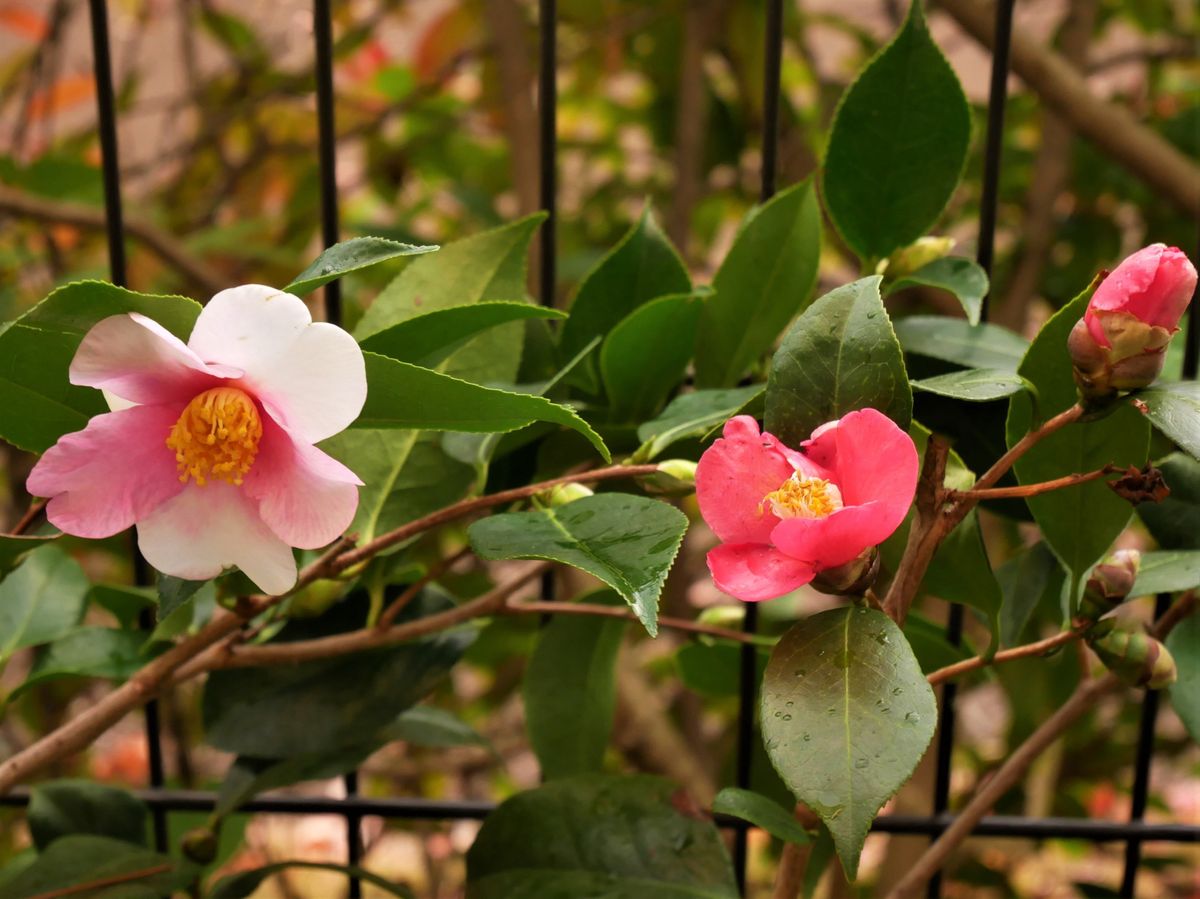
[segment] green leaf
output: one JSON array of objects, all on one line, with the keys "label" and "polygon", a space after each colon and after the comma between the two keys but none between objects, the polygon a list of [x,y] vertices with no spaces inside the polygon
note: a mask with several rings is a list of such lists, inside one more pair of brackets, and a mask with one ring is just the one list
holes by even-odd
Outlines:
[{"label": "green leaf", "polygon": [[170,616],[201,589],[207,581],[186,580],[158,572],[156,577],[159,602],[157,619],[160,623]]},{"label": "green leaf", "polygon": [[1177,669],[1177,681],[1168,689],[1172,705],[1193,740],[1200,741],[1200,615],[1192,614],[1179,623],[1168,636],[1165,643],[1175,660]]},{"label": "green leaf", "polygon": [[975,261],[962,257],[948,256],[933,261],[889,284],[885,290],[885,297],[906,288],[917,287],[931,287],[947,291],[956,297],[962,305],[970,325],[979,325],[983,299],[988,291],[989,284],[986,272]]},{"label": "green leaf", "polygon": [[715,826],[697,812],[689,813],[675,783],[647,775],[619,776],[588,775],[555,781],[508,799],[487,818],[467,856],[467,899],[509,899],[526,896],[541,899],[577,899],[582,896],[602,896],[608,899],[734,899],[738,895],[727,853]]},{"label": "green leaf", "polygon": [[369,236],[354,238],[338,243],[327,249],[287,286],[283,290],[298,296],[302,296],[323,285],[353,272],[361,270],[390,259],[432,253],[440,248],[435,245],[412,245],[380,237]]},{"label": "green leaf", "polygon": [[413,899],[414,895],[407,887],[392,882],[363,868],[332,863],[299,860],[272,863],[263,867],[226,876],[216,883],[207,895],[207,899],[248,899],[271,876],[282,871],[295,868],[309,870],[338,872],[349,878],[356,878],[377,888],[388,895],[409,899]]},{"label": "green leaf", "polygon": [[62,534],[44,535],[13,535],[5,534],[0,536],[0,580],[19,565],[29,552],[57,539]]},{"label": "green leaf", "polygon": [[[541,630],[524,678],[523,693],[527,730],[545,780],[600,771],[612,728],[616,702],[615,666],[626,622],[618,619],[566,615],[552,618]],[[612,590],[585,596],[585,601],[622,601]]]},{"label": "green leaf", "polygon": [[[1076,583],[1107,550],[1132,516],[1131,506],[1101,481],[1094,481],[1028,498],[1027,503],[1049,546],[1072,575],[1072,584],[1067,591],[1071,607],[1063,609],[1065,618],[1074,613]],[[1015,463],[1014,470],[1021,485],[1043,482],[1073,473],[1093,471],[1111,463],[1122,468],[1146,463],[1150,430],[1145,418],[1128,405],[1121,405],[1106,417],[1066,427],[1037,443]],[[1066,346],[1069,332],[1085,311],[1090,295],[1089,289],[1053,316],[1036,336],[1019,368],[1019,374],[1034,384],[1037,391],[1039,420],[1044,420],[1071,407],[1078,399]],[[1032,401],[1026,393],[1013,395],[1006,426],[1008,446],[1014,445],[1035,424]]]},{"label": "green leaf", "polygon": [[26,819],[33,841],[39,851],[45,851],[56,839],[77,834],[90,834],[114,838],[136,845],[145,845],[149,811],[146,805],[125,790],[82,780],[59,780],[37,785],[32,789]]},{"label": "green leaf", "polygon": [[902,428],[908,428],[912,410],[912,397],[899,345],[879,294],[880,276],[871,276],[838,288],[814,302],[789,329],[773,359],[767,386],[764,428],[792,448],[808,438],[817,427],[855,410],[870,406],[888,415]]},{"label": "green leaf", "polygon": [[203,712],[207,742],[220,749],[259,759],[287,759],[359,747],[428,693],[444,678],[473,638],[465,631],[455,631],[392,647],[295,665],[217,670],[210,675],[204,691]]},{"label": "green leaf", "polygon": [[156,592],[149,588],[124,585],[94,584],[89,591],[87,600],[107,610],[115,617],[122,628],[131,629],[138,627],[140,614],[143,610],[156,607],[158,600]]},{"label": "green leaf", "polygon": [[43,452],[65,433],[84,429],[90,417],[109,411],[99,390],[69,384],[68,367],[85,333],[103,318],[135,311],[146,315],[185,341],[201,308],[197,302],[183,297],[140,294],[99,281],[80,281],[59,288],[4,329],[0,329],[0,437],[20,448],[33,452]]},{"label": "green leaf", "polygon": [[73,630],[83,618],[89,585],[86,575],[73,559],[57,546],[45,546],[29,553],[24,563],[0,583],[0,666],[18,649],[50,642]]},{"label": "green leaf", "polygon": [[1200,550],[1149,551],[1142,554],[1138,575],[1130,595],[1138,596],[1162,593],[1173,593],[1200,587]]},{"label": "green leaf", "polygon": [[389,740],[401,740],[414,745],[433,747],[444,747],[464,745],[489,746],[488,740],[459,718],[447,711],[430,706],[416,706],[402,713],[385,731]]},{"label": "green leaf", "polygon": [[1156,463],[1172,493],[1160,503],[1143,503],[1137,507],[1137,513],[1157,542],[1166,549],[1200,549],[1200,462],[1183,453],[1175,452]]},{"label": "green leaf", "polygon": [[830,830],[848,877],[854,880],[863,843],[877,811],[909,778],[930,742],[936,726],[937,708],[934,695],[902,633],[886,615],[866,608],[839,608],[809,617],[787,631],[776,646],[765,673],[761,703],[762,732],[772,764],[798,799],[813,809]]},{"label": "green leaf", "polygon": [[835,856],[835,845],[831,834],[825,826],[819,824],[817,837],[812,846],[805,868],[801,893],[803,899],[812,899],[816,894],[820,881],[828,866]]},{"label": "green leaf", "polygon": [[656,419],[643,424],[638,428],[637,437],[644,443],[636,455],[641,459],[653,459],[673,444],[686,438],[701,437],[741,411],[764,394],[765,385],[757,384],[741,388],[701,390],[676,396]]},{"label": "green leaf", "polygon": [[1010,396],[1026,388],[1025,382],[1019,375],[1000,369],[966,369],[910,382],[913,388],[947,397],[966,401],[987,402]]},{"label": "green leaf", "polygon": [[1162,384],[1136,393],[1134,397],[1146,407],[1145,415],[1156,428],[1194,458],[1200,459],[1200,382],[1191,381]]},{"label": "green leaf", "polygon": [[950,643],[946,636],[946,629],[944,624],[934,622],[917,612],[911,611],[906,617],[902,630],[923,672],[928,673],[967,658],[972,654],[964,646]]},{"label": "green leaf", "polygon": [[727,787],[719,792],[713,802],[713,812],[730,815],[752,823],[779,839],[796,844],[807,844],[811,842],[811,836],[796,819],[793,814],[765,796],[746,789]]},{"label": "green leaf", "polygon": [[415,430],[351,428],[323,442],[321,448],[355,472],[365,484],[359,491],[359,503],[355,518],[347,531],[358,534],[359,542],[365,542],[431,512],[451,504],[467,495],[475,479],[474,469],[452,458],[443,451],[440,434]]},{"label": "green leaf", "polygon": [[715,295],[706,302],[701,316],[696,351],[696,385],[702,388],[732,387],[761,355],[770,350],[782,329],[808,303],[817,279],[821,236],[820,211],[813,185],[807,180],[784,191],[750,213],[714,278]]},{"label": "green leaf", "polygon": [[[697,642],[684,645],[675,655],[675,662],[680,679],[688,689],[708,697],[726,697],[735,696],[739,693],[741,654],[740,646],[723,643],[706,644]],[[768,658],[768,653],[761,649],[758,653],[756,683],[760,680]]]},{"label": "green leaf", "polygon": [[602,440],[588,424],[570,409],[541,397],[479,386],[438,372],[371,353],[365,353],[368,383],[368,395],[364,409],[354,424],[356,428],[389,428],[485,432],[513,431],[536,421],[546,421],[572,428],[584,436],[608,462],[612,458]]},{"label": "green leaf", "polygon": [[568,564],[594,575],[621,594],[651,635],[656,636],[659,594],[689,524],[685,514],[663,502],[629,494],[605,493],[586,497],[559,507],[495,515],[473,523],[468,530],[468,537],[475,552],[484,559],[542,559]]},{"label": "green leaf", "polygon": [[81,885],[153,869],[157,872],[102,891],[91,890],[85,894],[90,899],[160,899],[185,888],[197,873],[194,866],[121,840],[99,835],[71,835],[57,840],[38,856],[34,862],[11,878],[0,882],[0,894],[6,899],[27,899],[48,894],[57,895],[86,896],[78,890]]},{"label": "green leaf", "polygon": [[570,317],[563,327],[560,339],[560,352],[563,357],[575,356],[592,338],[605,335],[639,306],[658,297],[691,292],[692,284],[686,267],[667,237],[661,230],[648,205],[638,221],[583,279],[570,305]]},{"label": "green leaf", "polygon": [[914,0],[901,32],[869,62],[841,99],[833,121],[824,160],[822,192],[829,215],[848,245],[865,260],[880,259],[924,235],[939,217],[961,178],[970,139],[970,109],[954,71],[930,36],[920,0]]},{"label": "green leaf", "polygon": [[362,349],[425,367],[436,367],[461,348],[472,338],[497,326],[528,319],[566,319],[566,314],[557,310],[525,302],[486,301],[471,305],[449,307],[418,315],[364,338],[361,342]]},{"label": "green leaf", "polygon": [[986,616],[994,648],[1000,638],[1000,614],[1003,596],[986,551],[976,511],[972,510],[965,520],[949,533],[938,548],[923,581],[923,588],[948,601],[968,605]]},{"label": "green leaf", "polygon": [[[26,680],[9,695],[11,700],[40,682],[65,677],[80,677],[99,678],[122,681],[134,675],[151,658],[147,651],[147,637],[143,632],[99,627],[80,627],[55,640],[38,656]],[[165,644],[158,644],[157,649],[165,648]]]},{"label": "green leaf", "polygon": [[702,298],[694,293],[661,297],[637,308],[615,326],[604,343],[600,357],[600,369],[610,407],[610,419],[615,422],[641,422],[655,413],[682,379],[692,355],[697,327],[703,306]]},{"label": "green leaf", "polygon": [[1029,346],[1029,342],[1006,328],[988,324],[971,325],[964,320],[937,316],[910,316],[894,321],[895,332],[905,352],[938,359],[967,367],[1016,372]]},{"label": "green leaf", "polygon": [[1005,562],[996,570],[996,579],[1000,585],[1003,597],[1000,619],[1001,644],[1007,647],[1021,645],[1026,628],[1035,610],[1050,600],[1057,606],[1062,584],[1062,567],[1044,543],[1039,542]]}]

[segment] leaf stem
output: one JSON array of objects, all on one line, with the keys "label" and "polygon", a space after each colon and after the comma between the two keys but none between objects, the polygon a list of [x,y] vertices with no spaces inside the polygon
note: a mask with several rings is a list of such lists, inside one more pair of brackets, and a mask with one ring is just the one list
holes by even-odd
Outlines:
[{"label": "leaf stem", "polygon": [[1019,498],[1026,498],[1086,483],[1102,478],[1121,470],[1117,466],[1110,464],[1100,469],[1089,472],[1071,474],[1044,482],[1006,487],[974,488],[963,491],[947,491],[946,497],[954,502],[969,500],[976,502],[992,499]]}]

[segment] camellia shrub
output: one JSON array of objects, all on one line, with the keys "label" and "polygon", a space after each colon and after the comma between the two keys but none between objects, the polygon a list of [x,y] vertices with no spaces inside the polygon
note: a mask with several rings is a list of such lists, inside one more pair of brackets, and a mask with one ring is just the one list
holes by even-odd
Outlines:
[{"label": "camellia shrub", "polygon": [[[1196,270],[1181,250],[1154,243],[1096,276],[1031,339],[980,321],[988,275],[931,231],[960,179],[971,133],[962,88],[930,37],[918,3],[895,37],[843,96],[818,177],[787,188],[748,215],[710,284],[696,283],[649,210],[579,283],[567,312],[532,304],[526,294],[526,254],[540,215],[434,248],[361,237],[330,248],[285,286],[235,285],[206,301],[143,294],[97,281],[70,282],[0,330],[0,437],[38,457],[27,479],[31,511],[0,543],[0,658],[38,646],[24,689],[63,677],[109,678],[114,689],[0,766],[0,791],[33,785],[28,817],[34,849],[0,879],[0,896],[60,895],[123,885],[147,895],[247,896],[282,864],[210,878],[222,821],[261,791],[350,772],[381,746],[421,731],[413,707],[444,680],[489,620],[548,615],[526,672],[526,727],[546,783],[508,798],[485,822],[467,857],[468,897],[736,896],[735,877],[711,811],[742,818],[808,853],[783,852],[778,882],[796,892],[834,857],[853,881],[870,824],[927,753],[939,719],[933,686],[979,669],[1086,645],[1096,671],[964,807],[954,826],[914,862],[891,896],[911,896],[1045,747],[1100,696],[1123,687],[1168,687],[1185,725],[1198,733],[1195,644],[1179,681],[1170,649],[1195,636],[1196,551],[1175,551],[1176,516],[1142,515],[1163,549],[1142,554],[1113,546],[1135,516],[1170,492],[1157,458],[1194,484],[1200,453],[1200,389],[1179,379],[1179,324],[1196,288]],[[618,646],[626,629],[687,631],[701,648],[763,656],[759,728],[768,759],[798,804],[786,809],[760,793],[727,788],[705,809],[686,800],[688,784],[606,770]],[[78,781],[40,782],[41,775],[165,689],[203,677],[204,742],[233,756],[214,814],[168,857],[145,847],[145,810],[128,793]],[[703,522],[715,536],[706,559],[716,589],[743,603],[767,602],[807,586],[836,597],[832,608],[758,635],[723,620],[660,617],[659,598],[686,532]],[[352,271],[404,265],[351,330],[313,320],[302,297]],[[109,539],[133,529],[146,576],[139,585],[90,584],[59,538]],[[948,642],[925,654],[933,627],[910,612],[925,594],[967,605],[991,640],[975,654]],[[1002,585],[984,548],[979,510],[1029,521],[1030,543]],[[862,276],[815,297],[824,221],[862,262]],[[915,284],[956,296],[962,315],[892,317],[888,298]],[[570,567],[600,587],[544,604],[520,588]],[[1181,596],[1150,629],[1110,615],[1128,596]],[[1023,639],[1034,602],[1050,588],[1062,631],[1032,643]],[[465,553],[493,563],[488,584],[455,578],[450,569]],[[117,624],[83,623],[90,603],[107,609]],[[360,871],[381,891],[406,896],[405,888]]]}]

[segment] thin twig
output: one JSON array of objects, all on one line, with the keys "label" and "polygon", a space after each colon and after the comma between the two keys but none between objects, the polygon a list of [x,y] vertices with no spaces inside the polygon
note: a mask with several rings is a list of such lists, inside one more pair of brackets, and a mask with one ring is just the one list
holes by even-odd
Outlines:
[{"label": "thin twig", "polygon": [[991,656],[975,656],[938,669],[927,675],[927,681],[933,686],[967,673],[990,666],[1018,659],[1044,655],[1053,650],[1068,644],[1082,637],[1083,631],[1065,631],[1045,639],[998,652]]},{"label": "thin twig", "polygon": [[459,560],[468,555],[471,551],[469,546],[465,546],[453,555],[436,563],[423,575],[411,584],[390,604],[384,610],[376,624],[377,628],[385,629],[391,626],[397,617],[421,592],[428,584],[440,577]]},{"label": "thin twig", "polygon": [[169,863],[163,863],[151,867],[121,874],[117,874],[75,885],[32,895],[27,899],[54,899],[86,893],[112,886],[140,880],[171,871],[173,866]]},{"label": "thin twig", "polygon": [[[635,614],[627,609],[612,606],[562,601],[540,601],[526,604],[509,603],[497,611],[501,614],[560,614],[605,617],[633,621],[639,620]],[[666,616],[659,616],[657,622],[660,627],[705,635],[741,643],[756,644],[760,639],[747,633],[704,624],[697,621]]]},{"label": "thin twig", "polygon": [[1072,474],[1048,481],[1008,487],[974,488],[963,491],[948,491],[947,496],[952,501],[967,499],[976,502],[993,499],[1018,498],[1027,498],[1062,489],[1079,485],[1100,479],[1121,470],[1118,466],[1110,464],[1100,469],[1085,473]]},{"label": "thin twig", "polygon": [[25,513],[12,528],[6,536],[19,536],[25,534],[35,523],[43,513],[49,500],[43,499],[38,499],[33,502]]}]

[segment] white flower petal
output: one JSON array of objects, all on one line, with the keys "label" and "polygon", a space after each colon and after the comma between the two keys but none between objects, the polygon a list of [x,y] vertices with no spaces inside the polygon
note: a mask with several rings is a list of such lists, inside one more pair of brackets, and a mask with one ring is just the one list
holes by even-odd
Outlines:
[{"label": "white flower petal", "polygon": [[297,571],[291,548],[270,530],[258,515],[250,499],[238,488],[222,482],[212,482],[202,488],[192,484],[137,525],[139,547],[148,562],[163,573],[190,580],[203,580],[217,576],[224,568],[236,565],[265,593],[276,595],[286,592],[296,583]]},{"label": "white flower petal", "polygon": [[295,296],[263,285],[247,285],[219,292],[202,311],[188,344],[203,359],[243,369],[245,385],[261,400],[271,415],[298,437],[312,444],[342,431],[359,415],[366,397],[365,366],[361,350],[347,331],[327,323],[313,323],[305,304]]}]

